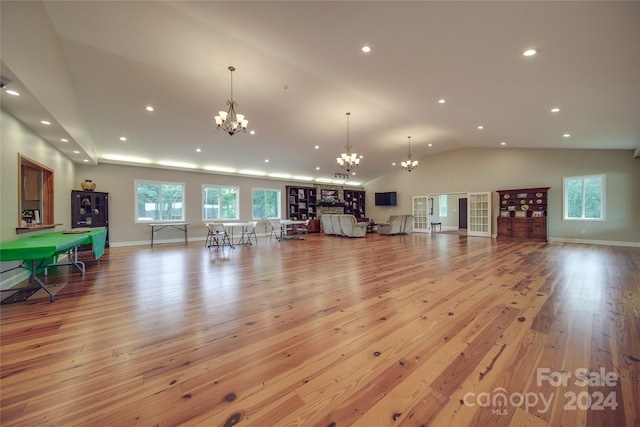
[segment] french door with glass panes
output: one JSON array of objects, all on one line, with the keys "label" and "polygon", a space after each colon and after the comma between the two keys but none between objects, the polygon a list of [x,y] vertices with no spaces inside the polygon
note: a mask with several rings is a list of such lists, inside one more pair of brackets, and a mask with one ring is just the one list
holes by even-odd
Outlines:
[{"label": "french door with glass panes", "polygon": [[428,200],[427,196],[413,196],[412,199],[413,230],[415,232],[428,232]]},{"label": "french door with glass panes", "polygon": [[468,193],[468,211],[467,215],[468,223],[467,236],[474,236],[491,237],[491,192],[478,192],[476,193]]}]

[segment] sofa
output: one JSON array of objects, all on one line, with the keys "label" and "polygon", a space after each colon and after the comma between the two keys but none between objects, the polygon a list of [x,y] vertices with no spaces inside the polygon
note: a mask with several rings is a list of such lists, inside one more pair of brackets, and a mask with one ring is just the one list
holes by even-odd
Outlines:
[{"label": "sofa", "polygon": [[391,215],[387,223],[382,223],[378,224],[378,234],[388,235],[407,234],[412,233],[413,229],[413,215]]},{"label": "sofa", "polygon": [[364,237],[366,234],[367,224],[363,222],[357,222],[355,216],[348,214],[324,214],[322,217],[323,230],[325,234],[349,237]]}]

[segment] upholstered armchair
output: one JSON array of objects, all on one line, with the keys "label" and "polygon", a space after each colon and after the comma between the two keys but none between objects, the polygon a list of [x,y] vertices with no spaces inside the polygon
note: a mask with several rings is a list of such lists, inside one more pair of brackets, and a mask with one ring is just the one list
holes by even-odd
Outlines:
[{"label": "upholstered armchair", "polygon": [[363,237],[366,235],[367,223],[363,222],[357,222],[357,221],[354,215],[346,214],[338,215],[343,236],[352,237]]},{"label": "upholstered armchair", "polygon": [[325,214],[321,217],[322,223],[322,228],[324,233],[329,235],[334,234],[333,229],[333,227],[330,214]]},{"label": "upholstered armchair", "polygon": [[340,222],[340,217],[339,219],[340,214],[331,214],[333,215],[329,215],[331,219],[333,230],[333,234],[338,235],[342,235],[341,227]]},{"label": "upholstered armchair", "polygon": [[387,223],[378,224],[378,233],[384,235],[407,234],[413,231],[413,215],[391,215]]}]

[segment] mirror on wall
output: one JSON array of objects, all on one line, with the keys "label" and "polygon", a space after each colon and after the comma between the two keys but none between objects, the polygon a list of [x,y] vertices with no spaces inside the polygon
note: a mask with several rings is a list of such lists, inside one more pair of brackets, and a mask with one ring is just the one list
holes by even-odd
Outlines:
[{"label": "mirror on wall", "polygon": [[19,199],[18,214],[19,218],[18,223],[18,228],[26,228],[52,224],[54,223],[53,212],[53,197],[54,193],[53,184],[53,170],[19,153],[19,186],[18,191]]}]

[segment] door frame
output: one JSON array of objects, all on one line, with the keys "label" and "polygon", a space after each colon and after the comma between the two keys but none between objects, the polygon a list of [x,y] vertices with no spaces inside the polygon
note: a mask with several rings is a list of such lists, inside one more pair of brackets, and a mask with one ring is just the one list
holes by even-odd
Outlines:
[{"label": "door frame", "polygon": [[[464,191],[452,191],[448,192],[429,193],[426,197],[429,202],[433,199],[441,195],[457,195],[467,198],[467,228],[465,231],[467,236],[491,237],[492,222],[491,213],[491,191],[478,191],[474,192]],[[488,194],[488,211],[487,216],[488,232],[484,233],[469,233],[471,208],[470,207],[470,195],[484,194]],[[432,234],[431,223],[434,216],[432,213],[432,204],[430,207],[427,218],[428,229],[427,232]]]}]

